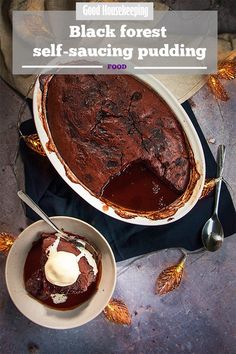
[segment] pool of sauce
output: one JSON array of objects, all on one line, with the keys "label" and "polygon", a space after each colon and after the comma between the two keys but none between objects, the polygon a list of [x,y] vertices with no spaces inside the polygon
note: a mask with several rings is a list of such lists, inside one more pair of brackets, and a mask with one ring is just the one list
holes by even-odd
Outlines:
[{"label": "pool of sauce", "polygon": [[122,207],[126,209],[133,210],[150,211],[159,210],[169,205],[173,202],[180,196],[179,192],[171,188],[168,184],[164,182],[142,161],[136,161],[127,166],[119,175],[112,177],[103,189],[102,198]]},{"label": "pool of sauce", "polygon": [[[101,260],[97,262],[98,271],[96,279],[88,288],[85,292],[77,294],[66,294],[67,300],[63,303],[55,304],[50,297],[44,300],[36,297],[29,293],[35,299],[47,306],[59,310],[70,310],[80,305],[89,299],[98,289],[99,284],[101,277],[102,269],[102,265]],[[28,254],[25,262],[24,269],[24,282],[26,283],[37,270],[44,268],[44,264],[42,264],[42,239],[40,238],[39,240],[34,242],[31,249]]]}]

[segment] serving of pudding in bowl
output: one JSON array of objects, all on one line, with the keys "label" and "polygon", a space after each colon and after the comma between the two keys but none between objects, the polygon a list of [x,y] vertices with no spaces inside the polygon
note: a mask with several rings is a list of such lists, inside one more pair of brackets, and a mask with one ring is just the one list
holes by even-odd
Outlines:
[{"label": "serving of pudding in bowl", "polygon": [[141,76],[119,75],[42,75],[36,84],[34,94],[34,114],[37,131],[47,155],[59,173],[72,188],[92,205],[111,216],[133,223],[152,225],[164,224],[178,219],[186,214],[196,203],[203,187],[205,175],[205,163],[201,144],[192,123],[181,106],[172,95],[160,82],[150,75]]},{"label": "serving of pudding in bowl", "polygon": [[[42,233],[39,239],[33,243],[32,247],[27,256],[24,268],[24,279],[25,287],[29,294],[42,303],[52,308],[66,310],[74,308],[86,301],[96,292],[99,287],[99,283],[102,273],[102,261],[100,252],[92,247],[93,253],[86,248],[89,244],[86,239],[86,246],[78,247],[75,243],[69,242],[60,238],[60,234],[54,233]],[[79,237],[79,235],[70,235],[70,237],[78,237],[83,244],[84,238]]]},{"label": "serving of pudding in bowl", "polygon": [[19,235],[11,248],[7,258],[5,274],[8,291],[12,300],[21,313],[34,322],[45,327],[60,329],[66,329],[80,326],[93,319],[102,311],[109,301],[113,293],[116,282],[116,265],[112,250],[104,237],[94,228],[81,220],[69,217],[60,216],[51,218],[59,228],[63,228],[73,237],[79,236],[81,242],[86,241],[85,248],[61,239],[58,234],[52,233],[52,229],[42,220],[36,222],[29,226]]}]

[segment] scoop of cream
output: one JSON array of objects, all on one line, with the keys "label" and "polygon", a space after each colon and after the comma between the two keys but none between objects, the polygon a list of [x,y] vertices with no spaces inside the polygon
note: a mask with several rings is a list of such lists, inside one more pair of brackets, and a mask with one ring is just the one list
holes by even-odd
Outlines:
[{"label": "scoop of cream", "polygon": [[46,278],[51,284],[59,286],[67,286],[71,285],[75,283],[80,273],[77,257],[73,253],[62,251],[52,252],[49,257],[45,265],[45,274]]}]

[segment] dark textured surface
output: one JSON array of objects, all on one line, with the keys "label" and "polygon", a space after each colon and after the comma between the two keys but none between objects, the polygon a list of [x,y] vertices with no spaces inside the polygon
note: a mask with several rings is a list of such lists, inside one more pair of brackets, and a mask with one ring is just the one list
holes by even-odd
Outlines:
[{"label": "dark textured surface", "polygon": [[[162,269],[179,261],[180,253],[176,250],[162,251],[140,258],[119,263],[119,272],[115,296],[126,301],[133,316],[132,328],[121,327],[110,323],[101,315],[91,322],[80,328],[66,331],[57,331],[45,329],[34,324],[20,314],[11,301],[7,292],[4,278],[5,256],[0,255],[0,279],[1,283],[0,302],[0,354],[25,354],[29,353],[40,354],[75,354],[79,353],[88,354],[130,354],[181,354],[236,354],[236,270],[235,264],[236,254],[236,235],[226,240],[219,252],[202,256],[193,255],[188,258],[183,280],[179,289],[161,298],[154,295],[154,287],[155,279]],[[16,128],[17,114],[21,100],[15,93],[0,81],[1,102],[0,109],[0,135],[1,147],[0,152],[1,166],[0,191],[1,195],[0,214],[0,231],[10,231],[18,234],[27,224],[20,201],[16,196],[16,191],[23,186],[22,166],[19,161],[13,171],[13,165],[17,144],[17,135]],[[192,98],[192,108],[215,156],[218,144],[225,143],[227,148],[227,156],[224,176],[230,185],[232,197],[236,200],[235,158],[236,154],[235,138],[236,134],[235,114],[236,108],[236,81],[227,84],[231,99],[227,102],[217,102],[206,87]],[[174,9],[219,9],[219,32],[236,32],[236,11],[235,0],[163,0]]]},{"label": "dark textured surface", "polygon": [[236,5],[235,0],[190,0],[161,0],[161,2],[169,6],[173,10],[214,10],[218,11],[218,23],[219,33],[223,33],[227,32],[232,33],[236,33],[236,23],[235,19],[236,15]]}]

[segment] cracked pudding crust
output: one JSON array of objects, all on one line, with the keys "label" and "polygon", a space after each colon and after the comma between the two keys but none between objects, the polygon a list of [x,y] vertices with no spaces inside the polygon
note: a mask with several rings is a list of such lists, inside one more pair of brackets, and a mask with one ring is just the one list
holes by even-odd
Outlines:
[{"label": "cracked pudding crust", "polygon": [[[41,77],[40,81],[43,92],[44,123],[50,139],[48,146],[51,150],[55,151],[66,169],[67,174],[74,182],[83,184],[91,193],[102,200],[108,205],[112,205],[122,217],[130,217],[139,215],[146,216],[152,219],[164,218],[173,215],[176,211],[191,195],[191,191],[199,177],[194,161],[192,152],[181,126],[169,107],[156,92],[147,85],[131,76],[124,75],[55,75]],[[143,203],[144,198],[150,202]],[[119,193],[114,192],[119,188]]]}]

